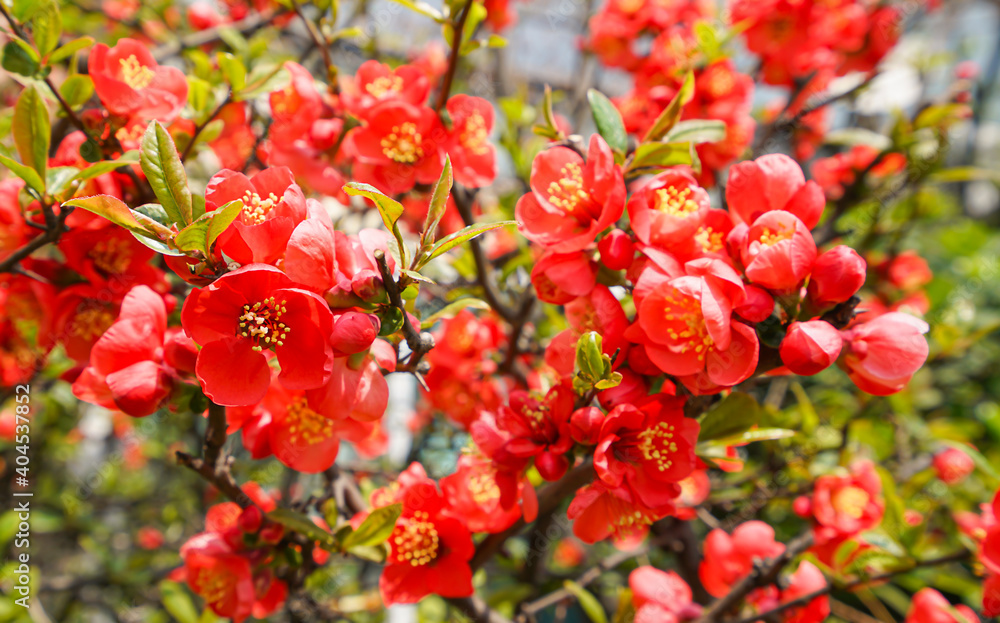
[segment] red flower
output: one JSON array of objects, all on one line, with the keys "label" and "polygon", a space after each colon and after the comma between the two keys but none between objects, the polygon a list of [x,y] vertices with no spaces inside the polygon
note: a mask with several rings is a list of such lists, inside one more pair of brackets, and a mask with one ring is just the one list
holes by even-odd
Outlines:
[{"label": "red flower", "polygon": [[403,504],[403,511],[388,541],[390,552],[379,582],[380,593],[385,604],[414,603],[428,595],[435,594],[445,597],[463,597],[473,594],[472,574],[469,564],[474,548],[470,532],[461,521],[451,516],[447,501],[419,463],[414,463],[401,474],[391,491],[381,490],[372,494],[372,505],[383,505],[398,502]]},{"label": "red flower", "polygon": [[753,571],[755,561],[762,561],[776,557],[784,552],[785,547],[782,543],[775,541],[774,529],[762,521],[753,520],[741,524],[735,528],[731,535],[720,529],[714,529],[707,536],[704,543],[704,557],[699,568],[699,576],[707,591],[715,597],[722,597],[730,591],[731,587]]},{"label": "red flower", "polygon": [[550,148],[538,154],[533,162],[530,180],[531,192],[521,197],[514,209],[519,228],[526,237],[554,252],[565,253],[581,250],[594,243],[599,233],[618,220],[623,211],[625,199],[625,187],[620,165],[615,164],[613,155],[605,140],[595,133],[591,138],[586,162],[575,150],[560,146]]},{"label": "red flower", "polygon": [[132,234],[123,228],[108,223],[105,227],[94,229],[75,229],[65,234],[59,245],[66,258],[66,265],[82,275],[94,286],[123,289],[143,284],[165,292],[168,288],[164,273],[149,262],[156,254],[153,250],[138,242]]},{"label": "red flower", "polygon": [[793,214],[786,211],[776,210],[760,215],[748,230],[746,239],[741,246],[741,255],[747,278],[756,285],[779,292],[788,292],[798,287],[810,272],[817,255],[817,248],[812,236],[805,224]]},{"label": "red flower", "polygon": [[188,84],[184,73],[179,69],[158,64],[148,46],[134,39],[122,38],[110,49],[104,44],[95,45],[89,57],[88,67],[97,95],[111,113],[127,117],[137,117],[144,120],[155,119],[168,122],[178,115],[187,102]]},{"label": "red flower", "polygon": [[625,337],[642,343],[650,360],[665,373],[677,376],[693,376],[704,372],[712,383],[722,386],[733,386],[749,377],[756,368],[759,349],[758,338],[752,328],[731,319],[733,302],[744,291],[741,282],[731,280],[736,273],[717,260],[712,269],[719,275],[685,276],[670,279],[657,285],[638,302],[638,323],[629,328]]},{"label": "red flower", "polygon": [[[626,486],[611,488],[600,480],[578,490],[567,510],[567,518],[574,521],[573,532],[582,541],[592,544],[612,536],[618,546],[625,548],[636,544],[643,539],[652,523],[672,513],[675,509],[672,502],[653,508],[646,506],[632,489]],[[679,487],[674,484],[660,485],[664,497],[679,495]]]},{"label": "red flower", "polygon": [[964,605],[952,606],[943,595],[933,588],[925,587],[916,592],[912,598],[911,605],[904,623],[979,623],[979,618],[972,609]]},{"label": "red flower", "polygon": [[710,207],[710,202],[707,192],[699,186],[691,174],[683,170],[669,170],[655,177],[631,196],[627,205],[631,226],[641,242],[681,255],[689,255],[694,249],[696,234],[704,222]]},{"label": "red flower", "polygon": [[313,293],[300,289],[281,271],[268,265],[252,264],[223,276],[206,288],[194,290],[185,302],[182,312],[182,321],[185,329],[202,348],[198,355],[196,373],[207,396],[218,404],[230,406],[253,405],[262,400],[270,383],[269,366],[262,350],[273,349],[281,366],[280,381],[288,389],[310,389],[319,387],[330,379],[333,363],[333,351],[329,343],[332,326],[332,315],[326,303]]},{"label": "red flower", "polygon": [[649,402],[642,411],[632,405],[620,405],[609,412],[600,429],[599,440],[594,451],[594,465],[598,478],[611,488],[626,485],[635,491],[640,501],[648,507],[666,506],[678,495],[673,489],[664,487],[662,483],[678,483],[693,472],[696,460],[694,451],[699,431],[698,421],[685,417],[680,398]]},{"label": "red flower", "polygon": [[960,483],[975,470],[975,463],[969,455],[958,448],[950,447],[934,455],[932,463],[939,479],[949,485],[954,485]]},{"label": "red flower", "polygon": [[565,304],[565,315],[570,327],[553,337],[546,349],[544,360],[563,376],[572,375],[574,367],[577,342],[584,333],[594,331],[602,336],[602,351],[610,356],[621,349],[614,365],[618,366],[626,360],[629,345],[623,336],[629,324],[621,304],[606,285],[597,285],[589,294],[572,300]]},{"label": "red flower", "polygon": [[531,270],[531,280],[539,298],[543,301],[557,305],[566,304],[578,297],[586,296],[595,288],[598,265],[585,254],[577,252],[565,253],[545,252]]},{"label": "red flower", "polygon": [[306,392],[310,403],[325,415],[339,419],[351,419],[361,422],[370,422],[382,419],[388,403],[389,393],[388,385],[383,375],[382,368],[392,371],[395,367],[395,352],[387,342],[379,340],[373,343],[372,354],[334,358],[329,382],[319,387]]},{"label": "red flower", "polygon": [[500,447],[497,451],[491,453],[491,458],[500,465],[516,470],[523,468],[533,458],[537,469],[544,479],[552,481],[562,478],[569,466],[569,460],[565,455],[573,443],[569,426],[569,422],[574,406],[575,394],[568,384],[555,385],[541,400],[523,391],[512,392],[509,406],[501,406],[494,422],[482,419],[472,424],[472,434],[478,445],[488,452],[487,448]]},{"label": "red flower", "polygon": [[394,69],[387,65],[374,60],[368,60],[359,67],[353,79],[343,81],[341,97],[345,107],[352,115],[365,120],[376,105],[386,101],[400,101],[415,106],[421,106],[426,102],[430,87],[430,82],[424,72],[412,65],[402,65]]},{"label": "red flower", "polygon": [[263,170],[249,179],[241,173],[223,169],[209,180],[206,190],[206,210],[210,212],[234,200],[242,200],[244,207],[236,219],[219,238],[218,247],[227,255],[241,264],[260,263],[273,263],[283,255],[293,230],[307,215],[306,201],[301,189],[296,185],[291,171],[285,167],[274,167]]},{"label": "red flower", "polygon": [[248,123],[247,114],[247,106],[245,102],[233,102],[223,107],[217,116],[223,123],[223,128],[218,138],[210,142],[210,146],[224,169],[241,169],[252,154],[256,141],[255,134]]},{"label": "red flower", "polygon": [[429,184],[436,181],[442,170],[447,135],[435,111],[425,106],[417,106],[401,101],[386,101],[372,108],[369,112],[366,125],[350,130],[345,148],[352,150],[358,161],[354,168],[354,177],[359,180],[369,182],[387,194],[393,195],[408,191],[417,183]]},{"label": "red flower", "polygon": [[463,522],[471,533],[495,533],[504,531],[515,523],[521,516],[521,510],[516,504],[505,508],[501,505],[501,490],[497,483],[496,470],[489,461],[480,456],[465,454],[459,458],[457,472],[440,480],[441,488],[448,501],[450,514]]},{"label": "red flower", "polygon": [[919,289],[933,279],[933,274],[925,260],[913,251],[903,251],[878,267],[879,272],[884,275],[888,282],[893,286],[907,292]]},{"label": "red flower", "polygon": [[[827,582],[822,572],[812,563],[808,561],[802,561],[796,571],[786,579],[787,585],[780,593],[780,603],[788,603],[826,588]],[[806,605],[790,609],[784,615],[783,623],[821,623],[827,620],[830,614],[829,595],[822,595],[809,601]]]},{"label": "red flower", "polygon": [[768,154],[755,160],[738,163],[730,169],[726,192],[726,201],[732,214],[741,221],[749,224],[753,223],[763,214],[770,211],[781,210],[792,213],[805,224],[807,230],[812,229],[818,223],[825,206],[825,199],[821,188],[813,181],[805,181],[801,168],[796,161],[783,154]]},{"label": "red flower", "polygon": [[681,619],[693,619],[700,615],[701,607],[692,601],[692,591],[685,581],[673,571],[663,571],[648,565],[643,565],[630,572],[628,583],[632,593],[632,602],[636,611],[635,623],[673,623]]},{"label": "red flower", "polygon": [[173,390],[175,379],[173,369],[164,363],[164,347],[167,319],[166,308],[161,297],[146,286],[138,286],[130,291],[123,300],[119,317],[95,344],[91,351],[90,363],[73,384],[73,392],[79,399],[109,408],[116,408],[132,416],[146,416],[156,411]]},{"label": "red flower", "polygon": [[269,100],[273,120],[269,130],[270,139],[278,144],[287,145],[309,134],[314,124],[320,117],[323,111],[323,102],[310,72],[298,63],[286,62],[284,66],[291,76],[290,82],[284,89],[270,93]]},{"label": "red flower", "polygon": [[233,552],[227,543],[215,534],[208,532],[192,538],[181,549],[188,583],[192,591],[202,596],[211,610],[220,616],[231,618],[236,623],[240,623],[252,615],[254,602],[256,598],[253,577],[250,563],[248,559]]},{"label": "red flower", "polygon": [[925,322],[905,313],[891,312],[850,328],[842,333],[847,346],[846,354],[841,363],[851,379],[861,390],[874,395],[889,395],[902,390],[927,358],[929,350],[924,334],[930,329]]},{"label": "red flower", "polygon": [[843,340],[839,332],[832,325],[822,320],[812,320],[805,322],[794,322],[790,325],[787,333],[780,346],[780,357],[785,366],[796,375],[811,376],[825,369],[835,362],[841,351]]},{"label": "red flower", "polygon": [[91,348],[113,323],[117,317],[120,306],[122,292],[112,288],[99,289],[90,285],[80,284],[67,287],[58,294],[53,303],[53,309],[57,311],[51,318],[51,326],[47,332],[48,339],[62,344],[68,357],[85,364],[89,359]]},{"label": "red flower", "polygon": [[487,100],[458,93],[447,101],[447,109],[453,125],[449,135],[447,150],[451,157],[455,180],[462,185],[473,188],[487,186],[492,183],[497,174],[496,149],[489,139],[494,123],[494,111],[492,106]]},{"label": "red flower", "polygon": [[853,463],[849,474],[820,476],[816,481],[812,499],[812,514],[820,525],[842,535],[850,535],[873,528],[881,521],[884,510],[884,504],[881,498],[882,483],[872,461],[862,460]]}]

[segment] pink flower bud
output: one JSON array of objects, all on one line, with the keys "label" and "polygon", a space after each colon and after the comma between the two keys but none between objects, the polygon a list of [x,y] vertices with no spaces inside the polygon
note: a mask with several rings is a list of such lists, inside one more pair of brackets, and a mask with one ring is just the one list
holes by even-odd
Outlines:
[{"label": "pink flower bud", "polygon": [[357,312],[347,312],[336,317],[331,338],[331,343],[338,354],[348,355],[366,351],[377,337],[381,323],[376,316]]},{"label": "pink flower bud", "polygon": [[743,303],[735,308],[734,312],[746,320],[752,323],[759,323],[769,318],[774,310],[774,299],[771,295],[761,288],[751,285],[746,285],[745,288],[746,297]]},{"label": "pink flower bud", "polygon": [[624,270],[630,266],[634,258],[635,246],[628,234],[619,229],[613,229],[609,234],[602,238],[598,245],[602,263],[611,270]]},{"label": "pink flower bud", "polygon": [[808,376],[813,375],[830,366],[839,356],[842,346],[842,339],[837,329],[822,319],[792,323],[780,347],[780,354],[782,361],[793,373]]},{"label": "pink flower bud", "polygon": [[972,458],[966,453],[956,448],[948,448],[933,457],[933,466],[937,474],[938,478],[948,485],[953,485],[958,483],[965,479],[975,468],[975,464]]},{"label": "pink flower bud", "polygon": [[604,421],[605,417],[601,410],[595,407],[585,407],[575,411],[571,416],[570,425],[570,432],[572,437],[575,442],[587,445],[593,445],[597,443],[599,436],[600,428]]},{"label": "pink flower bud", "polygon": [[844,245],[840,245],[829,250],[819,256],[814,263],[808,288],[809,299],[818,307],[825,308],[846,301],[858,291],[865,282],[866,276],[866,262],[855,250]]}]

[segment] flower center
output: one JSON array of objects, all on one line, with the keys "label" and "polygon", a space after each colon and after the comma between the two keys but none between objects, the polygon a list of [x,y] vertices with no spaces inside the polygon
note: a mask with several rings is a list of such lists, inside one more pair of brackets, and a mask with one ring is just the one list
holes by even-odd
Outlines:
[{"label": "flower center", "polygon": [[714,343],[713,339],[708,335],[701,309],[701,304],[699,300],[675,289],[666,297],[665,314],[665,319],[668,323],[665,329],[668,336],[676,343],[671,349],[681,353],[685,353],[693,349],[699,361],[703,360],[706,352]]},{"label": "flower center", "polygon": [[139,62],[135,55],[131,55],[126,59],[120,59],[122,80],[133,90],[140,90],[146,88],[153,81],[155,74],[153,70]]},{"label": "flower center", "polygon": [[724,248],[723,237],[723,232],[716,232],[710,227],[700,227],[695,236],[695,240],[704,253],[715,253],[720,251]]},{"label": "flower center", "polygon": [[103,307],[89,307],[79,311],[75,316],[70,329],[71,334],[76,337],[80,337],[86,340],[90,340],[99,336],[106,332],[109,327],[114,323],[115,318],[111,311]]},{"label": "flower center", "polygon": [[285,299],[278,303],[273,296],[252,305],[247,304],[243,305],[243,313],[239,318],[239,327],[238,331],[241,336],[252,340],[255,344],[253,350],[260,352],[264,347],[283,346],[282,340],[286,339],[290,328],[280,321],[282,314],[287,312]]},{"label": "flower center", "polygon": [[464,147],[477,155],[482,155],[487,153],[488,149],[486,144],[488,139],[488,132],[486,128],[486,122],[484,118],[478,111],[474,111],[468,118],[465,123],[463,130],[459,135],[460,141]]},{"label": "flower center", "polygon": [[132,256],[131,247],[126,239],[111,239],[98,241],[88,254],[97,268],[108,274],[123,274],[130,264]]},{"label": "flower center", "polygon": [[772,246],[782,241],[791,239],[794,234],[794,228],[789,228],[784,225],[779,225],[777,232],[772,232],[769,228],[765,227],[760,235],[758,239],[761,245],[768,247]]},{"label": "flower center", "polygon": [[685,188],[679,191],[676,187],[672,186],[656,190],[656,209],[667,214],[680,218],[684,218],[699,210],[699,204],[691,197],[692,193],[690,188]]},{"label": "flower center", "polygon": [[550,183],[548,187],[548,202],[568,215],[576,216],[580,218],[589,216],[580,208],[590,202],[590,196],[584,187],[582,169],[579,163],[571,162],[563,166],[560,172],[561,176],[558,180]]},{"label": "flower center", "polygon": [[258,224],[262,223],[266,220],[269,213],[281,200],[274,193],[270,193],[265,199],[255,192],[247,190],[242,198],[243,204],[242,216],[245,222],[249,221],[250,224]]},{"label": "flower center", "polygon": [[295,445],[314,445],[328,440],[334,433],[334,422],[309,408],[306,397],[301,396],[288,406],[286,417],[291,443]]},{"label": "flower center", "polygon": [[424,157],[424,151],[421,145],[423,136],[417,131],[417,126],[411,122],[405,122],[398,126],[393,126],[392,131],[380,140],[384,155],[399,163],[412,164]]},{"label": "flower center", "polygon": [[229,574],[221,573],[217,570],[201,569],[198,574],[199,594],[204,598],[207,603],[216,603],[222,600],[227,593],[230,580]]},{"label": "flower center", "polygon": [[365,86],[365,90],[371,95],[376,98],[381,98],[388,93],[401,91],[403,86],[403,81],[401,77],[397,76],[380,76]]},{"label": "flower center", "polygon": [[501,492],[494,479],[489,473],[478,473],[470,477],[468,485],[474,501],[479,505],[484,505],[499,499]]},{"label": "flower center", "polygon": [[865,508],[870,500],[870,495],[864,490],[858,487],[850,486],[842,489],[833,494],[831,502],[836,510],[854,519],[859,519],[864,513]]},{"label": "flower center", "polygon": [[438,555],[440,539],[435,524],[429,520],[429,515],[422,511],[417,511],[412,518],[401,519],[394,530],[392,538],[392,555],[396,563],[408,563],[414,567],[425,565],[433,561]]},{"label": "flower center", "polygon": [[674,464],[671,458],[677,451],[677,443],[673,441],[675,427],[665,422],[660,422],[655,425],[641,432],[638,436],[639,442],[637,446],[645,460],[654,462],[660,472],[668,470]]},{"label": "flower center", "polygon": [[708,89],[711,95],[716,98],[721,98],[729,94],[733,87],[735,82],[732,75],[727,71],[715,71],[708,84]]}]

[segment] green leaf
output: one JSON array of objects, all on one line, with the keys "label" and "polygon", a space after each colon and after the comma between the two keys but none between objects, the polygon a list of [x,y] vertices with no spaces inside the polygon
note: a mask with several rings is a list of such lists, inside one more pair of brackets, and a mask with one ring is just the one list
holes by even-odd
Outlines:
[{"label": "green leaf", "polygon": [[138,150],[131,150],[121,155],[118,159],[99,162],[79,171],[70,181],[73,182],[80,182],[92,179],[121,167],[133,165],[139,163],[139,154]]},{"label": "green leaf", "polygon": [[794,430],[778,428],[758,428],[728,436],[714,439],[706,442],[708,445],[721,447],[744,444],[761,441],[778,440],[792,437],[798,434]]},{"label": "green leaf", "polygon": [[42,98],[34,86],[29,86],[21,94],[16,103],[13,120],[12,133],[17,150],[23,163],[32,167],[39,175],[41,179],[45,180],[51,129],[47,109]]},{"label": "green leaf", "polygon": [[87,36],[76,38],[53,51],[48,58],[48,62],[51,64],[59,62],[70,57],[77,52],[91,47],[95,41],[92,37]]},{"label": "green leaf", "polygon": [[39,58],[36,51],[19,39],[12,39],[5,44],[3,50],[3,56],[0,65],[6,70],[13,73],[28,77],[36,75],[39,69]]},{"label": "green leaf", "polygon": [[936,183],[949,183],[975,181],[988,181],[996,184],[1000,184],[1000,172],[991,169],[968,166],[945,169],[933,172],[928,177],[929,181]]},{"label": "green leaf", "polygon": [[453,186],[453,171],[450,156],[448,156],[438,180],[434,187],[421,237],[421,253],[424,249],[425,245],[433,243],[435,239],[435,232],[447,206],[447,201]]},{"label": "green leaf", "polygon": [[210,250],[213,244],[238,216],[244,207],[242,200],[235,200],[225,204],[221,207],[210,213],[213,217],[207,232],[206,249]]},{"label": "green leaf", "polygon": [[62,30],[62,21],[58,3],[54,0],[47,0],[39,3],[40,7],[32,19],[32,29],[34,41],[40,53],[43,57],[55,49],[58,45]]},{"label": "green leaf", "polygon": [[699,419],[700,427],[699,441],[702,442],[731,436],[747,431],[753,426],[759,423],[761,416],[761,410],[756,400],[748,394],[740,392],[734,392],[714,405]]},{"label": "green leaf", "polygon": [[396,2],[413,11],[430,18],[439,23],[444,22],[444,17],[439,10],[428,4],[419,0],[393,0]]},{"label": "green leaf", "polygon": [[489,304],[477,298],[470,297],[460,299],[449,304],[421,321],[421,329],[427,330],[440,320],[451,319],[464,309],[473,309],[486,310],[490,309]]},{"label": "green leaf", "polygon": [[182,251],[198,251],[202,253],[206,253],[206,244],[207,234],[211,220],[211,214],[206,214],[191,223],[178,232],[174,240],[176,247]]},{"label": "green leaf", "polygon": [[602,606],[597,598],[583,587],[577,583],[571,580],[564,580],[564,588],[576,597],[580,605],[590,620],[594,623],[607,623],[607,617]]},{"label": "green leaf", "polygon": [[595,331],[589,331],[581,336],[577,343],[575,360],[578,371],[587,379],[594,382],[604,377],[605,367],[602,348],[603,338]]},{"label": "green leaf", "polygon": [[425,265],[430,261],[439,256],[449,251],[457,246],[486,232],[502,227],[516,224],[516,221],[501,221],[493,223],[472,225],[449,235],[437,242],[431,250],[426,259],[422,259],[419,266]]},{"label": "green leaf", "polygon": [[178,249],[185,251],[200,251],[206,255],[215,241],[235,219],[243,208],[243,200],[233,200],[218,209],[204,214],[180,231],[175,238],[175,243]]},{"label": "green leaf", "polygon": [[613,151],[620,155],[624,155],[628,147],[628,139],[621,115],[613,103],[602,92],[592,88],[586,93],[593,117],[599,133],[606,141]]},{"label": "green leaf", "polygon": [[220,52],[216,55],[219,66],[227,83],[229,84],[233,92],[238,92],[246,86],[247,71],[241,60],[235,56],[229,53]]},{"label": "green leaf", "polygon": [[162,580],[158,586],[161,596],[161,601],[169,614],[179,623],[199,623],[199,615],[198,611],[194,605],[190,596],[181,584],[168,580]]},{"label": "green leaf", "polygon": [[825,144],[846,146],[867,145],[875,148],[881,151],[891,147],[892,143],[890,138],[882,134],[864,128],[856,127],[850,127],[837,129],[827,133],[824,138]]},{"label": "green leaf", "polygon": [[356,182],[351,182],[344,186],[343,190],[350,196],[362,196],[367,198],[375,204],[387,229],[392,232],[398,244],[401,258],[401,264],[406,265],[406,251],[402,236],[398,226],[398,220],[403,213],[404,209],[400,203],[387,196],[372,185]]},{"label": "green leaf", "polygon": [[142,140],[140,164],[156,196],[174,223],[186,225],[192,222],[192,198],[184,168],[172,139],[166,129],[157,121],[152,121],[148,127]]},{"label": "green leaf", "polygon": [[92,80],[89,75],[76,74],[67,78],[59,88],[59,90],[64,99],[71,108],[78,108],[88,101],[94,92],[94,85]]},{"label": "green leaf", "polygon": [[158,240],[162,237],[171,235],[170,231],[152,219],[140,213],[130,210],[125,203],[114,197],[107,195],[98,195],[89,197],[74,199],[64,202],[63,206],[79,208],[89,211],[102,217],[137,234]]},{"label": "green leaf", "polygon": [[664,140],[666,142],[710,143],[724,140],[726,136],[726,124],[720,120],[699,120],[687,120],[678,122],[667,134]]},{"label": "green leaf", "polygon": [[672,143],[648,142],[639,145],[634,153],[633,158],[629,166],[630,171],[651,167],[662,168],[679,165],[690,165],[692,161],[692,146],[688,143]]},{"label": "green leaf", "polygon": [[394,504],[375,509],[369,514],[358,528],[345,537],[342,543],[342,547],[346,552],[357,547],[372,547],[380,545],[386,541],[393,532],[398,518],[402,512],[402,504]]},{"label": "green leaf", "polygon": [[667,106],[647,132],[642,142],[658,141],[664,137],[679,121],[683,108],[694,97],[694,72],[688,72],[680,89],[673,99]]},{"label": "green leaf", "polygon": [[266,514],[267,518],[275,522],[279,523],[292,530],[300,533],[312,540],[318,542],[321,546],[332,547],[336,545],[336,540],[333,534],[316,525],[310,518],[303,514],[287,508],[279,508]]},{"label": "green leaf", "polygon": [[44,195],[46,187],[45,183],[35,170],[30,167],[20,163],[0,153],[0,163],[7,167],[13,173],[22,180],[39,195]]}]

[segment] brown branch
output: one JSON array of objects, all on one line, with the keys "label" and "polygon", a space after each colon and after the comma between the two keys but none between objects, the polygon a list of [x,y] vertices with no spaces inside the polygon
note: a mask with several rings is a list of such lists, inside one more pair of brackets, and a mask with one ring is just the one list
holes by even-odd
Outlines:
[{"label": "brown branch", "polygon": [[199,136],[208,125],[221,113],[222,109],[232,101],[233,93],[231,89],[225,98],[212,112],[205,120],[197,125],[191,138],[180,157],[181,163],[184,163],[193,150]]},{"label": "brown branch", "polygon": [[[609,571],[632,559],[639,557],[648,553],[651,543],[634,550],[616,552],[582,574],[574,581],[578,586],[585,587],[597,580],[604,572]],[[522,614],[518,617],[518,621],[526,621],[537,613],[566,599],[575,599],[575,594],[564,588],[561,588],[540,598],[525,604],[521,607]]]},{"label": "brown branch", "polygon": [[731,623],[754,623],[758,621],[768,620],[772,616],[794,608],[806,605],[815,599],[831,593],[835,590],[850,591],[868,586],[920,568],[941,565],[964,560],[970,556],[971,550],[963,549],[956,552],[936,558],[917,562],[905,568],[886,572],[850,582],[841,586],[835,586],[829,583],[826,587],[800,597],[759,614],[735,620]]},{"label": "brown branch", "polygon": [[475,0],[467,0],[457,23],[452,22],[453,32],[453,37],[448,65],[446,72],[443,79],[435,108],[439,112],[444,109],[451,92],[452,85],[457,68],[464,32],[464,28],[472,6]]},{"label": "brown branch", "polygon": [[153,56],[159,62],[176,55],[185,50],[199,47],[216,42],[222,39],[222,34],[224,30],[234,31],[244,35],[250,34],[259,29],[269,24],[288,12],[284,10],[264,12],[247,17],[242,20],[197,32],[173,42],[159,46],[153,50]]},{"label": "brown branch", "polygon": [[[561,504],[564,499],[592,481],[595,475],[592,463],[588,461],[569,471],[562,479],[547,486],[538,493],[539,506],[538,513],[540,517],[551,513]],[[513,526],[502,532],[490,535],[478,545],[470,564],[473,571],[483,566],[503,545],[508,539],[521,531],[527,524],[522,517]]]},{"label": "brown branch", "polygon": [[460,610],[475,623],[511,623],[509,620],[490,608],[481,598],[476,595],[462,598],[448,598],[446,601]]},{"label": "brown branch", "polygon": [[[492,309],[507,322],[513,324],[518,314],[502,302],[496,286],[489,277],[491,267],[479,238],[474,238],[469,241],[469,245],[472,252],[477,271],[477,282],[482,287],[484,297]],[[456,185],[452,195],[459,213],[463,220],[465,226],[472,226],[475,222],[472,212],[473,192]]]},{"label": "brown branch", "polygon": [[196,472],[231,500],[245,508],[255,504],[239,487],[231,473],[231,461],[222,457],[222,451],[227,435],[226,407],[210,402],[208,425],[206,429],[201,458],[197,458],[183,452],[178,451],[176,455],[178,462]]},{"label": "brown branch", "polygon": [[[421,332],[411,323],[402,298],[398,282],[394,279],[388,267],[387,260],[384,252],[380,249],[373,252],[378,265],[390,303],[402,313],[403,320],[402,329],[405,339],[411,351],[411,355],[401,370],[418,373],[418,366],[424,355],[432,349],[435,345],[433,336],[429,333]],[[418,379],[422,382],[422,378],[418,375]]]},{"label": "brown branch", "polygon": [[722,616],[736,606],[752,591],[757,588],[769,585],[774,583],[782,569],[797,556],[809,548],[814,542],[814,535],[810,531],[801,535],[787,544],[784,552],[777,556],[764,562],[760,569],[756,569],[737,583],[725,596],[712,603],[705,611],[698,623],[712,623],[721,620]]}]

